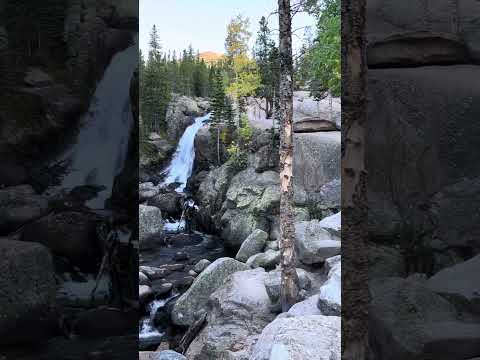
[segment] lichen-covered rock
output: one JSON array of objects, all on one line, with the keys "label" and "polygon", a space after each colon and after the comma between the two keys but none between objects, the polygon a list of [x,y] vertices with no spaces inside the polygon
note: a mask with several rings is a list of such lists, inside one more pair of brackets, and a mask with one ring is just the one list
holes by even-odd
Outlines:
[{"label": "lichen-covered rock", "polygon": [[46,337],[53,334],[56,325],[55,302],[55,294],[56,288],[52,258],[47,248],[40,244],[0,239],[0,288],[0,344],[38,343],[44,341]]},{"label": "lichen-covered rock", "polygon": [[274,319],[275,315],[270,312],[271,303],[264,286],[266,274],[263,268],[245,271],[236,272],[227,278],[223,285],[211,295],[206,327],[200,333],[190,346],[186,355],[189,360],[216,359],[229,359],[248,360],[251,350],[263,328]]},{"label": "lichen-covered rock", "polygon": [[267,252],[257,254],[250,257],[245,263],[252,268],[256,268],[261,267],[265,269],[272,269],[276,267],[280,261],[280,251],[270,250],[265,251]]},{"label": "lichen-covered rock", "polygon": [[313,315],[303,316],[292,316],[287,314],[283,314],[278,317],[264,329],[254,348],[250,360],[302,360],[306,359],[313,360],[341,360],[341,322],[340,317],[332,316]]},{"label": "lichen-covered rock", "polygon": [[245,240],[242,244],[235,258],[240,261],[245,262],[252,256],[261,253],[265,246],[265,244],[268,238],[268,234],[262,230],[257,229],[251,233]]},{"label": "lichen-covered rock", "polygon": [[226,278],[230,275],[238,271],[248,270],[248,266],[236,260],[229,258],[219,258],[207,267],[204,271],[200,273],[191,286],[176,302],[172,311],[172,320],[176,325],[187,326],[193,324],[197,315],[206,310],[208,300],[211,294],[224,284]]}]

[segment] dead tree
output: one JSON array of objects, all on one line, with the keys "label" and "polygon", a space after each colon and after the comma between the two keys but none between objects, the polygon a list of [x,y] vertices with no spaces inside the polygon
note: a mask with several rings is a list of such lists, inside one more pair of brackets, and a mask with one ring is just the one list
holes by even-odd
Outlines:
[{"label": "dead tree", "polygon": [[299,293],[298,278],[295,267],[295,235],[293,201],[293,70],[292,47],[292,17],[290,0],[278,0],[278,7],[280,30],[279,41],[280,63],[280,102],[279,113],[281,121],[280,140],[280,182],[281,186],[280,209],[280,244],[282,277],[281,284],[281,303],[282,311],[288,311],[292,305],[296,303]]},{"label": "dead tree", "polygon": [[366,0],[342,0],[342,7],[342,158],[342,288],[342,359],[354,360],[366,360],[368,345],[368,305],[369,301],[368,282],[368,264],[366,240],[367,234],[367,211],[365,153],[365,136],[367,115],[366,106],[366,90],[365,21],[365,6]]}]

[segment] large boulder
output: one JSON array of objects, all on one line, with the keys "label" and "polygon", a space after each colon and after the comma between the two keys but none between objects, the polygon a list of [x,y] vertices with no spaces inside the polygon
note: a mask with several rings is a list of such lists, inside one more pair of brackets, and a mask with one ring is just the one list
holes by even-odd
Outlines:
[{"label": "large boulder", "polygon": [[227,209],[222,218],[222,236],[227,246],[238,249],[246,238],[256,229],[268,231],[268,221],[265,216],[274,213],[278,213],[280,200],[279,185],[279,174],[273,171],[268,171],[261,173],[257,173],[254,168],[250,167],[234,176],[228,189],[223,207]]},{"label": "large boulder", "polygon": [[264,286],[264,282],[266,274],[262,269],[237,272],[228,277],[222,286],[210,296],[209,306],[207,325],[192,343],[186,354],[187,358],[191,360],[212,359],[229,359],[248,360],[251,350],[263,328],[274,319],[275,315],[270,312],[271,303]]},{"label": "large boulder", "polygon": [[238,271],[247,270],[248,266],[236,260],[229,258],[220,258],[211,264],[201,273],[200,273],[191,286],[176,302],[172,311],[172,320],[176,325],[187,326],[192,325],[195,321],[197,316],[206,310],[208,300],[211,294],[224,284],[226,278],[230,275]]},{"label": "large boulder", "polygon": [[27,223],[40,217],[48,212],[48,202],[46,198],[40,195],[37,195],[34,190],[30,185],[18,185],[20,186],[8,187],[0,190],[0,233],[8,233]]},{"label": "large boulder", "polygon": [[182,212],[181,203],[182,195],[176,192],[163,192],[165,193],[160,193],[147,200],[147,206],[154,206],[160,209],[164,217],[170,216],[175,218],[179,218]]},{"label": "large boulder", "polygon": [[162,214],[160,209],[156,207],[152,206],[139,205],[139,239],[141,248],[148,248],[157,244],[162,240],[164,223],[162,218]]},{"label": "large boulder", "polygon": [[70,260],[73,264],[90,268],[95,265],[100,255],[99,251],[100,245],[97,239],[97,234],[96,230],[100,219],[95,215],[90,213],[71,211],[52,213],[36,221],[25,226],[21,236],[21,240],[25,241],[41,243],[51,250],[53,254],[65,257]]},{"label": "large boulder", "polygon": [[323,186],[328,183],[340,179],[340,155],[341,135],[339,131],[328,132],[308,133],[294,135],[294,150],[293,171],[295,204],[299,206],[311,205],[315,205],[320,208],[324,207],[339,208],[340,198],[334,199],[334,204],[325,203],[325,197],[321,192]]},{"label": "large boulder", "polygon": [[[439,0],[434,2],[409,0],[400,2],[393,0],[378,0],[367,3],[367,37],[370,44],[383,40],[395,35],[408,38],[408,34],[417,32],[430,36],[441,33],[444,37],[457,37],[459,42],[463,43],[470,57],[477,61],[480,59],[480,47],[477,40],[480,33],[480,25],[475,21],[480,15],[480,5],[474,0],[461,1],[455,0]],[[430,58],[432,64],[438,64],[442,57],[449,48],[449,44],[437,44],[427,43],[421,49],[427,53],[437,50],[437,55]],[[404,43],[385,49],[385,56],[395,57],[402,48],[412,54],[411,47],[406,49]],[[421,54],[419,46],[413,54]],[[421,62],[416,65],[426,64]],[[460,55],[462,49],[459,49]]]},{"label": "large boulder", "polygon": [[307,133],[327,131],[336,131],[337,129],[335,122],[320,118],[308,118],[308,117],[299,120],[294,123],[293,129],[295,133]]},{"label": "large boulder", "polygon": [[480,313],[480,284],[479,280],[480,268],[480,255],[478,255],[464,262],[442,270],[430,278],[427,283],[429,289],[448,298],[452,301],[477,313]]},{"label": "large boulder", "polygon": [[[471,149],[479,147],[480,123],[471,120],[480,116],[480,84],[475,80],[480,74],[480,66],[471,65],[427,66],[420,68],[369,69],[369,99],[367,108],[370,121],[368,127],[369,140],[366,149],[366,159],[369,176],[367,187],[367,197],[369,204],[369,230],[371,238],[381,240],[394,238],[409,225],[417,232],[435,233],[432,237],[438,237],[454,246],[472,246],[478,238],[478,213],[473,205],[478,197],[478,163]],[[412,21],[417,15],[413,1],[399,3],[394,1],[380,1],[394,8],[398,6],[405,12],[412,13]],[[438,227],[429,225],[431,216],[438,223]],[[476,217],[469,222],[471,216]]]},{"label": "large boulder", "polygon": [[234,175],[234,169],[227,163],[214,169],[205,176],[198,187],[197,196],[199,203],[200,210],[197,216],[197,221],[204,230],[211,232],[217,231],[221,228],[220,219],[222,214],[220,212],[231,180]]},{"label": "large boulder", "polygon": [[312,220],[295,223],[296,245],[299,260],[305,264],[318,264],[323,263],[326,259],[334,256],[340,254],[341,250],[341,242],[339,238],[323,228],[318,220]]},{"label": "large boulder", "polygon": [[292,316],[287,314],[283,314],[278,317],[264,329],[254,348],[250,360],[302,360],[306,359],[313,360],[341,360],[341,321],[340,317],[332,316],[312,315],[304,316]]},{"label": "large boulder", "polygon": [[1,292],[0,301],[0,344],[37,343],[44,341],[48,336],[53,334],[56,322],[55,305],[55,294],[56,288],[52,258],[47,248],[40,244],[0,239],[0,285]]},{"label": "large boulder", "polygon": [[256,229],[248,236],[242,244],[235,258],[240,261],[245,262],[252,256],[262,252],[268,239],[268,233],[262,230]]},{"label": "large boulder", "polygon": [[319,225],[327,230],[337,236],[341,236],[341,212],[336,213],[336,214],[326,217],[321,220]]},{"label": "large boulder", "polygon": [[295,304],[289,309],[288,314],[295,316],[319,315],[322,315],[322,313],[317,306],[318,304],[319,295],[318,294],[309,297],[305,300]]},{"label": "large boulder", "polygon": [[272,269],[276,267],[280,262],[280,251],[276,250],[271,250],[271,249],[264,252],[251,256],[246,262],[247,265],[253,268],[261,267],[265,269]]},{"label": "large boulder", "polygon": [[480,326],[474,322],[470,321],[463,322],[457,319],[457,312],[454,306],[441,296],[428,289],[426,279],[418,274],[405,279],[401,278],[381,278],[370,281],[370,291],[371,299],[369,311],[370,322],[369,326],[371,345],[378,358],[395,360],[406,359],[446,359],[459,358],[466,359],[478,355],[480,348]]}]

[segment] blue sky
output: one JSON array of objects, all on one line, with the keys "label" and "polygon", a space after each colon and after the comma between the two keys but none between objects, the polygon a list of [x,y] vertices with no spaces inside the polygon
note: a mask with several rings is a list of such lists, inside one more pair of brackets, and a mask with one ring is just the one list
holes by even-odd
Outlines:
[{"label": "blue sky", "polygon": [[[250,18],[250,30],[253,34],[251,44],[253,45],[261,16],[269,14],[277,8],[277,0],[140,0],[140,23],[139,46],[146,55],[148,51],[149,34],[153,24],[157,26],[163,49],[181,51],[190,44],[201,52],[206,51],[224,52],[224,42],[228,21],[239,13]],[[296,14],[293,23],[293,29],[314,25],[314,19],[306,14]],[[305,30],[298,30],[293,38],[294,47],[298,47]],[[271,29],[278,29],[277,15],[272,15],[269,22]],[[272,35],[278,38],[278,31]]]}]

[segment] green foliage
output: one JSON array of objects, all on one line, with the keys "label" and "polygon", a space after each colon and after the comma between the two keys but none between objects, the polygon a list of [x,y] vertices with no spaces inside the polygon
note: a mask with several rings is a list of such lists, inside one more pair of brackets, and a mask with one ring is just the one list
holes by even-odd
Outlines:
[{"label": "green foliage", "polygon": [[247,153],[243,150],[242,150],[238,144],[234,143],[233,143],[227,148],[228,160],[228,165],[236,172],[238,172],[244,170],[248,165],[248,157]]},{"label": "green foliage", "polygon": [[248,118],[246,114],[242,114],[240,118],[240,122],[238,130],[240,144],[243,149],[247,148],[251,143],[253,136],[253,129]]},{"label": "green foliage", "polygon": [[341,19],[340,0],[324,0],[319,7],[312,6],[311,11],[317,18],[317,33],[313,42],[305,51],[305,55],[300,67],[299,78],[307,81],[313,96],[318,99],[325,97],[329,92],[334,96],[340,96],[341,90]]},{"label": "green foliage", "polygon": [[272,114],[274,105],[273,102],[275,97],[279,90],[279,57],[278,50],[271,36],[271,32],[268,26],[266,18],[262,17],[259,24],[260,26],[257,36],[255,48],[254,52],[255,56],[255,60],[258,66],[260,77],[260,82],[255,95],[265,100],[265,107],[266,117],[270,118]]},{"label": "green foliage", "polygon": [[233,59],[239,56],[245,56],[248,51],[248,42],[251,36],[249,29],[250,22],[248,18],[246,18],[241,15],[237,15],[236,17],[231,20],[227,27],[227,36],[225,42],[226,54],[229,61],[233,61]]},{"label": "green foliage", "polygon": [[178,59],[176,53],[162,53],[157,28],[153,26],[150,36],[150,48],[147,61],[140,53],[140,113],[143,119],[146,132],[154,131],[161,132],[166,130],[166,114],[171,98],[171,94],[175,93],[188,96],[207,97],[213,92],[210,78],[213,66],[210,70],[206,63],[200,59],[198,54],[195,54],[192,46],[182,52],[182,56]]}]

